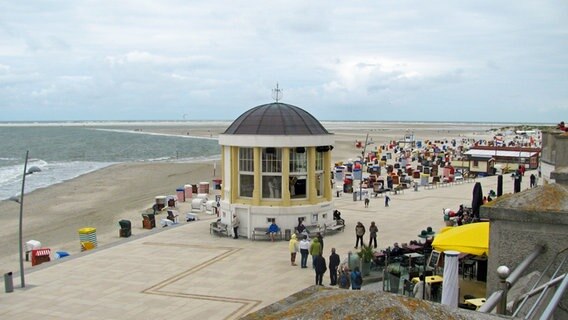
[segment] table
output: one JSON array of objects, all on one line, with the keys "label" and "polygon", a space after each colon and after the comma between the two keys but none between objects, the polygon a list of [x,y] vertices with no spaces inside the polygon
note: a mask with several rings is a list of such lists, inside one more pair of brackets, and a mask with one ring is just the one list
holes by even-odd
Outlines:
[{"label": "table", "polygon": [[419,245],[417,245],[412,244],[407,246],[407,248],[410,250],[415,251],[423,249],[423,246]]},{"label": "table", "polygon": [[[435,284],[442,283],[443,281],[443,277],[438,275],[434,275],[436,276],[429,276],[425,277],[426,283],[431,284]],[[414,277],[413,279],[412,277],[412,282],[416,284],[417,283],[420,281],[419,277]]]},{"label": "table", "polygon": [[409,261],[409,266],[412,266],[412,259],[415,258],[419,258],[424,256],[424,255],[419,253],[413,252],[412,253],[408,253],[404,254],[404,256],[408,257]]},{"label": "table", "polygon": [[486,299],[484,298],[477,298],[473,299],[469,299],[465,300],[465,303],[468,304],[475,306],[477,311],[486,301]]}]

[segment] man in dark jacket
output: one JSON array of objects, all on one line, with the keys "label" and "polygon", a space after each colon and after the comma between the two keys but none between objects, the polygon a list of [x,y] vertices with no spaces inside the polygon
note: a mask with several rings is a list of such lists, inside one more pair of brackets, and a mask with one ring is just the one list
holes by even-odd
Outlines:
[{"label": "man in dark jacket", "polygon": [[327,269],[326,262],[324,257],[320,255],[319,255],[315,257],[315,261],[316,285],[318,285],[323,286],[322,282],[324,273],[328,270]]},{"label": "man in dark jacket", "polygon": [[331,248],[331,254],[329,258],[330,281],[330,285],[332,285],[333,286],[337,284],[337,270],[340,263],[340,258],[338,254],[336,254],[336,252],[335,248]]}]

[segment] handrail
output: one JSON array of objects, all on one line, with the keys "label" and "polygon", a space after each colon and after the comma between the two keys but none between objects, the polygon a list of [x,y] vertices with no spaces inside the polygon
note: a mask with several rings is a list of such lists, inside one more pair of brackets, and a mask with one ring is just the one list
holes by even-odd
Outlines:
[{"label": "handrail", "polygon": [[[545,296],[546,292],[550,286],[550,283],[548,282],[545,289],[541,292],[537,300],[533,305],[527,314],[526,319],[527,319],[532,316],[537,307]],[[561,267],[565,264],[568,258],[568,255],[564,257],[564,259],[559,265],[552,276],[552,277],[556,277],[556,276],[560,271]],[[550,264],[551,265],[554,261],[558,255],[555,257]],[[560,253],[561,252],[557,253],[560,254]]]},{"label": "handrail", "polygon": [[[548,281],[540,286],[538,292],[540,292],[539,296],[527,313],[525,318],[531,318],[537,307],[540,303],[549,288],[555,286],[560,280],[557,281],[556,275],[559,273],[562,267],[566,262],[568,258],[567,254],[562,261],[558,266],[554,272],[552,276],[553,279]],[[536,291],[536,287],[540,282],[544,276],[548,271],[554,262],[560,255],[568,250],[568,248],[566,248],[557,252],[541,274],[529,293]],[[530,296],[535,295],[533,294],[530,295],[526,294],[520,304],[515,308],[515,312],[513,312],[513,317],[516,316],[523,307],[528,300]]]},{"label": "handrail", "polygon": [[508,285],[510,289],[518,280],[531,263],[541,254],[545,251],[545,247],[541,245],[535,246],[535,250],[520,263],[506,279]]},{"label": "handrail", "polygon": [[519,301],[521,299],[529,298],[537,294],[549,286],[555,286],[562,282],[563,280],[566,276],[566,274],[563,274],[559,276],[540,286],[536,288],[535,288],[519,297]]},{"label": "handrail", "polygon": [[502,290],[499,290],[492,293],[489,298],[487,298],[484,304],[480,307],[478,311],[484,313],[489,313],[495,308],[502,298],[503,292]]},{"label": "handrail", "polygon": [[[545,251],[545,247],[541,245],[536,245],[535,250],[520,263],[515,269],[506,279],[507,287],[510,288],[518,281],[522,274],[535,259],[541,254]],[[491,312],[498,304],[502,302],[502,298],[506,300],[506,295],[503,290],[494,291],[479,310],[480,312],[487,313]],[[504,309],[502,312],[506,312]]]},{"label": "handrail", "polygon": [[553,313],[568,287],[568,277],[565,276],[562,282],[558,288],[557,289],[554,295],[546,308],[543,312],[540,319],[543,320],[547,320],[551,318]]},{"label": "handrail", "polygon": [[[561,254],[568,249],[564,249],[556,253],[556,254],[551,261],[546,267],[532,287],[530,292],[535,291],[537,286],[551,267],[553,262],[557,259],[560,254]],[[530,296],[524,294],[522,300],[520,303],[515,309],[513,316],[516,316],[517,314],[522,308],[527,301]],[[538,290],[538,292],[546,291],[549,285],[554,285],[557,283],[550,281],[538,287],[542,287],[542,290]],[[567,259],[565,257],[564,261],[559,265],[562,266]],[[529,313],[530,314],[534,310],[534,305]],[[554,274],[556,275],[559,269],[558,268]],[[536,304],[538,304],[541,298],[539,299]],[[545,294],[543,293],[541,297]]]}]

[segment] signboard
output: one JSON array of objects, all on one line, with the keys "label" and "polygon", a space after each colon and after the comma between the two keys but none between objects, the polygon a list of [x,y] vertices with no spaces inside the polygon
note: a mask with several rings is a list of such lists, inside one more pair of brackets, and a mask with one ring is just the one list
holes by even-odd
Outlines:
[{"label": "signboard", "polygon": [[428,263],[428,267],[433,268],[433,269],[437,268],[440,257],[440,252],[435,250],[433,250],[430,256]]}]

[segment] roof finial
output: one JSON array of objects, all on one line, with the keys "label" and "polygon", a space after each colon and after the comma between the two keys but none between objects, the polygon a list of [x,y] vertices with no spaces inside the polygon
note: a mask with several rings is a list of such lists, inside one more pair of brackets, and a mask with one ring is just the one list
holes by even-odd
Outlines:
[{"label": "roof finial", "polygon": [[272,98],[278,103],[280,99],[282,99],[283,94],[282,91],[284,90],[280,89],[279,90],[279,86],[278,81],[275,89],[272,89]]}]

